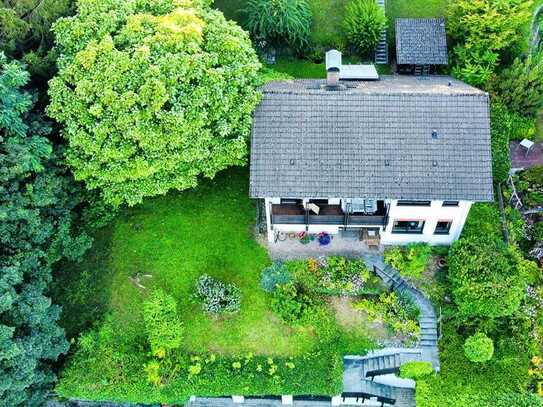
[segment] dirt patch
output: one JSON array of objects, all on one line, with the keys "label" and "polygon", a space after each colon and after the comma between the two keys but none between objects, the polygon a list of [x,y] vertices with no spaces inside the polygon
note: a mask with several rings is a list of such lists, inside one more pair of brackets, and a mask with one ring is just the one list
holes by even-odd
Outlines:
[{"label": "dirt patch", "polygon": [[368,318],[368,314],[364,311],[353,308],[353,299],[348,297],[333,297],[329,300],[331,307],[335,313],[336,319],[339,325],[348,331],[352,331],[356,330],[365,334],[377,340],[387,340],[392,339],[392,336],[384,325],[382,321],[375,321],[371,322]]}]

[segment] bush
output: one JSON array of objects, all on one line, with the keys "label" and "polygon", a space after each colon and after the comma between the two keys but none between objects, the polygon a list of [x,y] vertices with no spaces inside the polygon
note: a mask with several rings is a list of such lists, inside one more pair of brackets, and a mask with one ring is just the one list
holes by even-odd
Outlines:
[{"label": "bush", "polygon": [[433,374],[434,371],[431,363],[423,361],[415,361],[409,362],[401,365],[400,370],[400,377],[403,378],[417,380],[426,376]]},{"label": "bush", "polygon": [[509,154],[509,144],[512,124],[507,109],[501,104],[492,101],[491,106],[491,140],[492,162],[493,177],[495,182],[503,182],[507,180],[511,166]]},{"label": "bush", "polygon": [[302,321],[313,308],[316,304],[315,299],[307,293],[302,290],[292,282],[278,286],[274,292],[271,304],[272,309],[283,321],[290,323],[294,323]]},{"label": "bush", "polygon": [[387,20],[383,9],[373,0],[353,0],[346,6],[346,13],[344,23],[345,32],[350,43],[362,54],[366,54],[374,50],[379,41],[382,31],[387,27]]},{"label": "bush", "polygon": [[270,266],[266,267],[262,272],[261,277],[261,286],[265,291],[270,293],[274,291],[278,285],[283,285],[291,281],[292,277],[290,272],[283,262],[273,262]]},{"label": "bush", "polygon": [[477,333],[467,338],[464,344],[464,351],[466,358],[472,362],[477,363],[481,363],[489,361],[493,356],[494,352],[494,348],[493,341],[483,333]]},{"label": "bush", "polygon": [[378,301],[374,301],[367,299],[362,299],[355,304],[355,308],[367,312],[369,321],[381,320],[391,328],[396,334],[403,335],[407,340],[411,341],[417,339],[420,333],[420,328],[417,321],[420,311],[415,303],[408,297],[401,295],[400,296],[393,292],[385,292],[378,297]]},{"label": "bush", "polygon": [[244,12],[246,19],[245,27],[252,33],[254,39],[258,41],[264,40],[268,42],[273,46],[279,46],[285,44],[296,50],[300,50],[307,46],[309,40],[312,16],[310,8],[306,0],[248,0]]},{"label": "bush", "polygon": [[454,49],[455,66],[453,68],[453,74],[463,80],[475,86],[481,86],[485,85],[497,68],[500,58],[504,52],[524,39],[523,27],[530,22],[532,0],[510,0],[506,1],[486,0],[475,1],[469,0],[452,0],[449,4],[447,24],[448,32],[457,45]]},{"label": "bush", "polygon": [[159,358],[165,357],[167,353],[180,347],[183,336],[183,325],[177,315],[177,305],[174,298],[161,290],[155,290],[149,298],[143,305],[143,315],[146,331],[153,355]]},{"label": "bush", "polygon": [[202,307],[205,312],[213,314],[228,313],[235,313],[240,310],[241,296],[239,289],[234,284],[226,284],[220,281],[214,279],[208,275],[202,275],[198,280],[196,286],[196,298],[202,302]]},{"label": "bush", "polygon": [[521,256],[514,247],[509,247],[500,240],[492,240],[485,236],[475,236],[468,238],[462,238],[453,245],[449,259],[449,278],[452,284],[452,293],[461,315],[466,318],[478,317],[485,318],[494,318],[512,315],[519,308],[526,285],[520,263]]},{"label": "bush", "polygon": [[543,66],[543,52],[530,55],[524,60],[517,58],[511,66],[499,74],[493,82],[492,86],[506,106],[515,112],[520,115],[534,118],[543,107]]},{"label": "bush", "polygon": [[543,189],[543,165],[537,165],[526,170],[522,172],[520,176],[522,180],[528,182],[537,188]]},{"label": "bush", "polygon": [[402,276],[420,279],[432,254],[430,245],[423,243],[413,243],[403,247],[394,247],[385,249],[384,258],[385,262],[399,271]]}]

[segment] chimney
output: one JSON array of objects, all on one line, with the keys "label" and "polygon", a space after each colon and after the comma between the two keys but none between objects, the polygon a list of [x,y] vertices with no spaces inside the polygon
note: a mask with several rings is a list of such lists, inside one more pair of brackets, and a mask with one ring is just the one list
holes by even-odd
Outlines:
[{"label": "chimney", "polygon": [[327,81],[326,85],[331,88],[335,88],[339,86],[339,79],[340,69],[336,67],[332,67],[327,70]]}]

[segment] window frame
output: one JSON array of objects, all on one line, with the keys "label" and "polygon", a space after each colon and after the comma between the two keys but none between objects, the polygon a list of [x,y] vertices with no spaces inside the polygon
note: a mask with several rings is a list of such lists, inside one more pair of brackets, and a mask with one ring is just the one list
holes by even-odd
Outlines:
[{"label": "window frame", "polygon": [[443,201],[442,206],[443,207],[458,207],[459,205],[459,201],[455,201],[449,200],[451,201]]},{"label": "window frame", "polygon": [[[392,223],[392,227],[391,232],[393,234],[423,234],[426,223],[426,219],[395,219]],[[396,224],[399,222],[418,222],[420,226],[415,230],[410,230],[406,228],[401,230],[398,230],[398,226]]]},{"label": "window frame", "polygon": [[419,201],[417,200],[398,200],[397,202],[397,206],[414,207],[412,206],[425,207],[430,207],[432,201],[430,200]]},{"label": "window frame", "polygon": [[[434,230],[434,235],[450,235],[450,233],[452,226],[453,220],[447,219],[437,220],[436,226]],[[448,225],[448,227],[446,231],[443,230],[439,231],[438,232],[438,227],[439,223],[447,223]]]}]

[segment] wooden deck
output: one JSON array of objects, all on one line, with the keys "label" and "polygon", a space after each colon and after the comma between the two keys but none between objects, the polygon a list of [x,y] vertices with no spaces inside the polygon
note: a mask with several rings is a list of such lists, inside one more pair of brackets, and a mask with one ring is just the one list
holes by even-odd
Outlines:
[{"label": "wooden deck", "polygon": [[519,146],[519,141],[512,141],[510,144],[510,151],[511,169],[524,169],[539,165],[543,165],[543,143],[538,143],[532,148],[528,154],[526,154],[526,150]]}]

